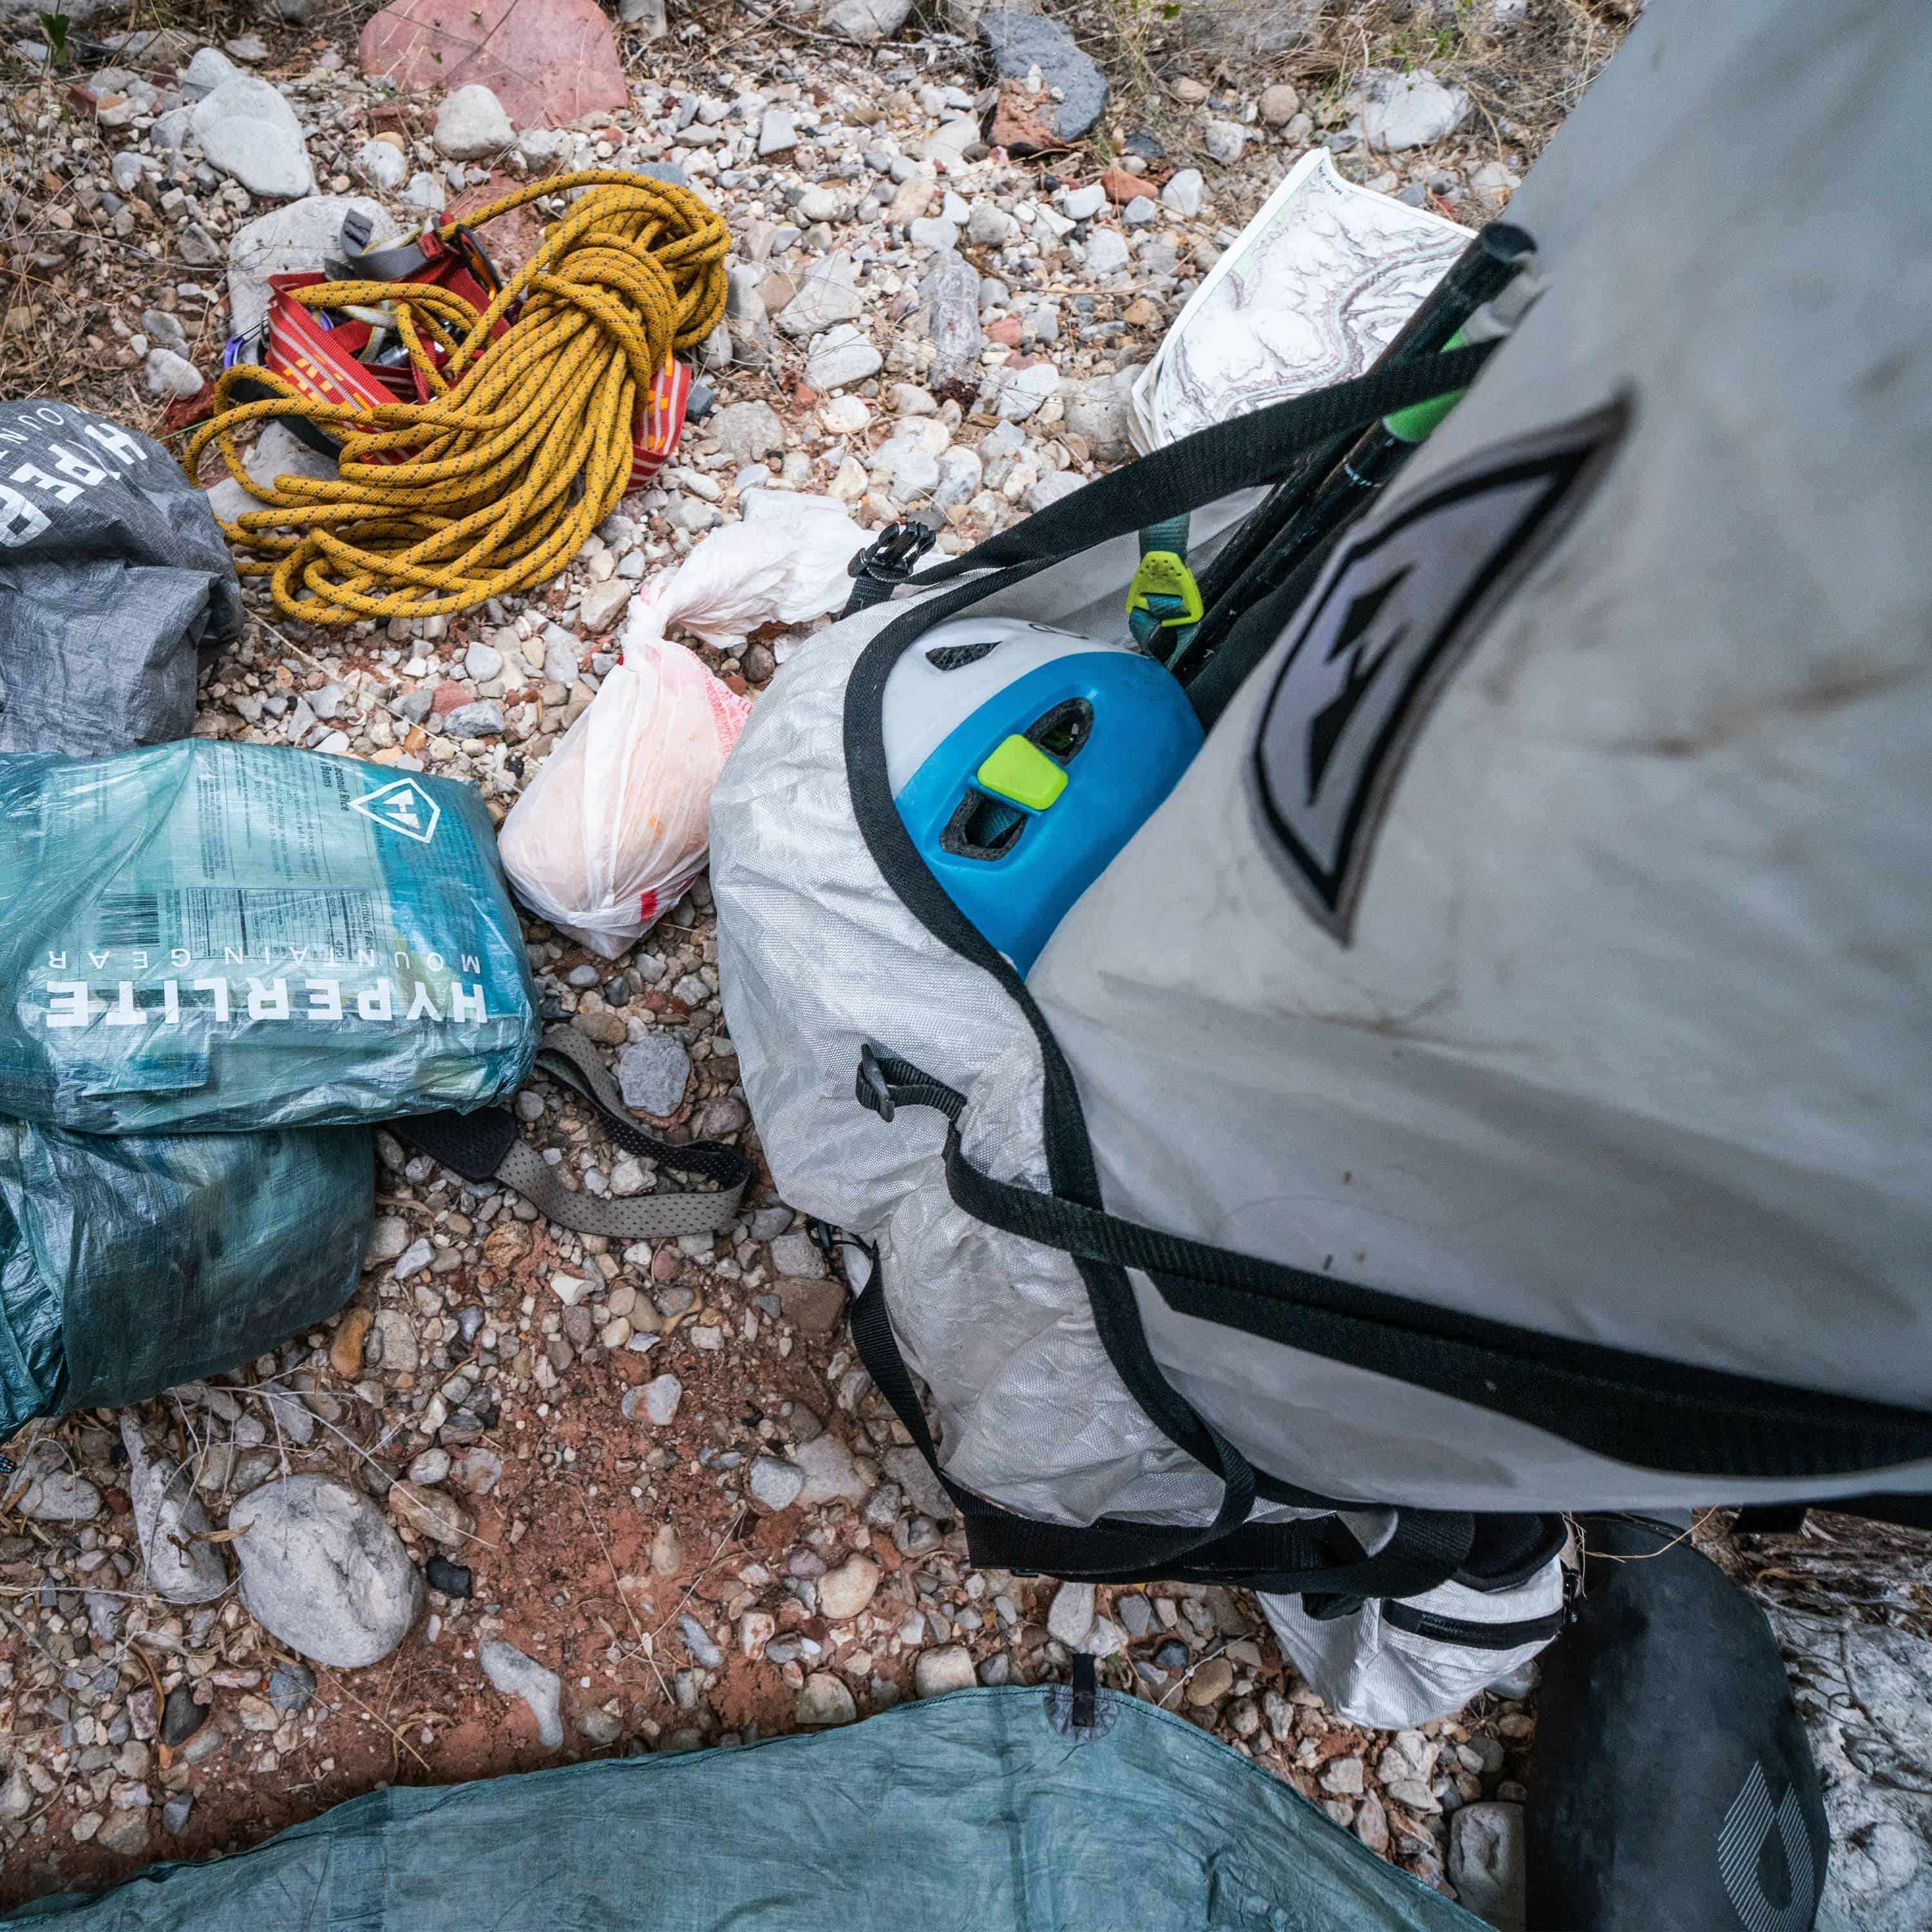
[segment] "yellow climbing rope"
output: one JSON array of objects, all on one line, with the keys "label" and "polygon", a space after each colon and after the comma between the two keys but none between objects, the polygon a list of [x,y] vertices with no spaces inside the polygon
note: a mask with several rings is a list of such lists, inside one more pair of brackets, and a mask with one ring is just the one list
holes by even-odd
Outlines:
[{"label": "yellow climbing rope", "polygon": [[[243,575],[269,576],[275,604],[286,615],[320,625],[454,613],[546,581],[560,571],[620,500],[632,462],[634,420],[668,356],[703,340],[723,314],[728,236],[723,220],[690,190],[623,170],[593,170],[554,176],[503,196],[471,219],[472,228],[538,197],[585,190],[482,313],[446,288],[422,283],[337,282],[296,290],[294,298],[313,309],[392,304],[398,333],[432,392],[428,400],[362,407],[326,404],[302,394],[279,374],[253,364],[226,369],[216,385],[214,416],[188,442],[182,463],[192,478],[203,449],[215,442],[232,478],[265,506],[222,524]],[[342,442],[338,481],[282,476],[266,486],[248,476],[234,433],[246,423],[292,416],[305,417]],[[230,404],[238,381],[274,388],[273,398]],[[500,338],[490,330],[519,300],[522,309]],[[425,340],[442,345],[448,360],[439,367]],[[371,460],[379,452],[407,450],[401,460]]]}]

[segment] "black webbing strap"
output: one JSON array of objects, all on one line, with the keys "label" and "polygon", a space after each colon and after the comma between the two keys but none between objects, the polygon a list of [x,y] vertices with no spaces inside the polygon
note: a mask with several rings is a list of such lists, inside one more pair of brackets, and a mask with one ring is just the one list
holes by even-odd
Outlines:
[{"label": "black webbing strap", "polygon": [[1401,1510],[1390,1540],[1367,1556],[1337,1517],[1249,1523],[1253,1490],[1229,1481],[1213,1523],[1187,1528],[1106,1518],[1085,1527],[1042,1522],[1010,1511],[952,1481],[941,1467],[916,1390],[892,1330],[878,1268],[850,1310],[851,1333],[865,1368],[960,1513],[975,1564],[1107,1583],[1196,1578],[1285,1594],[1315,1590],[1354,1598],[1418,1595],[1449,1580],[1462,1568],[1476,1538],[1475,1519],[1464,1514]]},{"label": "black webbing strap", "polygon": [[743,1190],[757,1172],[745,1154],[723,1142],[668,1142],[641,1129],[629,1114],[608,1069],[584,1038],[567,1027],[547,1029],[536,1058],[534,1069],[568,1087],[593,1110],[610,1139],[635,1157],[718,1182],[719,1191],[602,1197],[571,1191],[537,1150],[520,1138],[514,1117],[506,1109],[490,1108],[466,1114],[446,1112],[392,1121],[392,1130],[472,1182],[495,1181],[526,1196],[546,1219],[567,1228],[628,1241],[718,1231],[737,1220]]},{"label": "black webbing strap", "polygon": [[[1196,1241],[990,1176],[965,1159],[956,1122],[964,1100],[908,1063],[868,1047],[862,1055],[858,1098],[882,1091],[893,1105],[938,1105],[948,1119],[944,1167],[952,1201],[974,1219],[1064,1252],[1145,1273],[1167,1304],[1180,1312],[1512,1417],[1594,1453],[1636,1467],[1714,1477],[1799,1480],[1906,1464],[1932,1456],[1932,1414],[1811,1390],[1546,1334]],[[928,1097],[935,1087],[951,1096],[944,1105]]]},{"label": "black webbing strap", "polygon": [[1113,471],[957,556],[945,560],[911,580],[916,589],[936,585],[971,571],[1053,562],[1141,528],[1152,520],[1178,516],[1232,493],[1278,479],[1310,446],[1359,429],[1389,414],[1470,384],[1497,345],[1491,343],[1378,367],[1363,376],[1290,399],[1196,432]]}]

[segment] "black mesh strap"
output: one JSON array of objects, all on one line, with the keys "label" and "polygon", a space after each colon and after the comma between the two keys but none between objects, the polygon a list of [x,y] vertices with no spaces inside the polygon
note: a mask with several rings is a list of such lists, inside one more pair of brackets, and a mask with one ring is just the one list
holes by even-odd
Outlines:
[{"label": "black mesh strap", "polygon": [[871,1049],[882,1087],[894,1105],[938,1105],[926,1096],[935,1086],[947,1094],[945,1172],[953,1202],[974,1219],[1069,1254],[1143,1272],[1176,1310],[1510,1416],[1600,1455],[1640,1468],[1722,1478],[1801,1480],[1902,1465],[1932,1456],[1932,1414],[1814,1391],[1550,1335],[1196,1241],[990,1176],[965,1159],[956,1123],[964,1100],[904,1061]]},{"label": "black mesh strap", "polygon": [[1496,345],[1492,343],[1379,366],[1364,376],[1276,404],[1196,432],[1113,471],[967,551],[921,572],[912,580],[915,589],[935,585],[971,571],[1052,562],[1244,489],[1278,479],[1311,447],[1363,428],[1385,416],[1466,386],[1474,380]]},{"label": "black mesh strap", "polygon": [[976,1564],[1112,1584],[1172,1578],[1224,1582],[1282,1594],[1318,1591],[1354,1598],[1418,1595],[1451,1579],[1464,1564],[1475,1538],[1475,1519],[1466,1514],[1402,1510],[1392,1538],[1372,1555],[1367,1555],[1335,1516],[1276,1522],[1247,1522],[1253,1492],[1228,1486],[1214,1522],[1187,1528],[1106,1518],[1088,1526],[1043,1522],[1004,1509],[952,1480],[941,1467],[916,1389],[892,1331],[878,1268],[852,1306],[852,1336],[867,1371],[960,1513]]},{"label": "black mesh strap", "polygon": [[393,1122],[393,1131],[473,1182],[495,1181],[525,1196],[546,1220],[572,1230],[627,1241],[716,1232],[736,1222],[743,1191],[757,1172],[746,1156],[722,1142],[667,1142],[642,1130],[630,1115],[609,1070],[586,1041],[569,1028],[547,1029],[534,1067],[572,1089],[596,1113],[611,1140],[638,1159],[716,1181],[719,1191],[600,1197],[572,1191],[537,1150],[520,1139],[513,1115],[496,1108],[467,1114],[446,1112]]}]

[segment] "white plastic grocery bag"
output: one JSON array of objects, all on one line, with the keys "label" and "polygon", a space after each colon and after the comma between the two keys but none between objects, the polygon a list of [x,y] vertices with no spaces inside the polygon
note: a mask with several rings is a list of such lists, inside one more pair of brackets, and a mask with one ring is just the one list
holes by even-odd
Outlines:
[{"label": "white plastic grocery bag", "polygon": [[745,520],[712,532],[677,566],[634,597],[623,634],[621,661],[526,788],[502,826],[499,850],[506,872],[525,904],[602,957],[616,958],[683,894],[709,860],[709,803],[715,782],[748,715],[751,701],[729,690],[690,650],[664,635],[674,621],[716,646],[733,645],[767,622],[800,622],[842,604],[850,589],[846,566],[867,538],[837,503],[776,490],[754,490],[747,496]]}]

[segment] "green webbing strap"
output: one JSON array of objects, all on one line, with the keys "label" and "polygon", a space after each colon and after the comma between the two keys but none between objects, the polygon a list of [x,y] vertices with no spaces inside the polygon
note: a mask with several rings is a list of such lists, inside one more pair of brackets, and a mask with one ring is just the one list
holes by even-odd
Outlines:
[{"label": "green webbing strap", "polygon": [[1142,564],[1130,588],[1127,609],[1130,632],[1137,644],[1149,650],[1165,633],[1168,655],[1178,653],[1192,635],[1200,613],[1198,593],[1186,563],[1190,526],[1190,514],[1185,512],[1144,527],[1137,533]]}]

